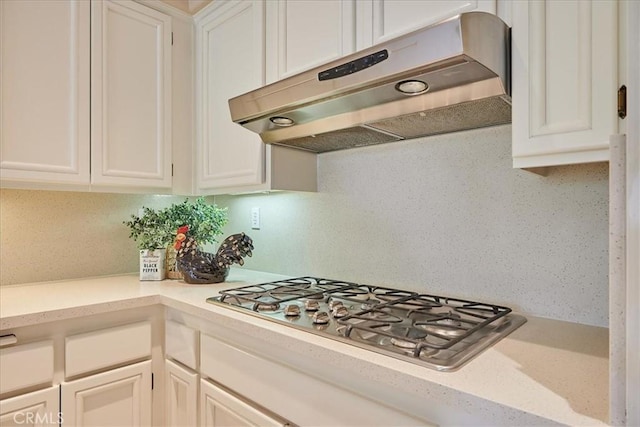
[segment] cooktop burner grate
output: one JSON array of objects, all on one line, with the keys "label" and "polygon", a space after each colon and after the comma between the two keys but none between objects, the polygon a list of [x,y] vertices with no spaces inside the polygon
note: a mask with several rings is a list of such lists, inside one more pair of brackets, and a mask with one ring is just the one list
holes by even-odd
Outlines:
[{"label": "cooktop burner grate", "polygon": [[248,286],[222,291],[220,293],[220,302],[252,309],[254,311],[260,311],[266,307],[271,307],[278,306],[282,303],[303,298],[316,298],[321,299],[325,292],[329,292],[343,289],[356,287],[358,285],[352,283],[332,280],[309,277],[296,278]]},{"label": "cooktop burner grate", "polygon": [[[344,335],[349,337],[354,329],[375,333],[394,339],[399,339],[407,346],[412,343],[411,347],[416,349],[416,357],[424,347],[435,349],[447,349],[462,341],[491,323],[495,324],[501,318],[511,312],[510,308],[457,299],[428,295],[415,295],[384,303],[337,320],[340,324],[345,325]],[[391,325],[395,323],[403,323],[402,327]]]}]

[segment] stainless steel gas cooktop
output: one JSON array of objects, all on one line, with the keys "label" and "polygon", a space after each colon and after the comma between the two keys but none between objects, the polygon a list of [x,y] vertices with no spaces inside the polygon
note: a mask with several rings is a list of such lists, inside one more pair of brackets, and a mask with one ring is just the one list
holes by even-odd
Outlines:
[{"label": "stainless steel gas cooktop", "polygon": [[236,310],[394,357],[441,371],[449,371],[457,369],[481,352],[526,322],[525,317],[512,313],[510,308],[485,303],[355,283],[311,277],[300,277],[291,279],[241,287],[222,291],[219,296],[208,298],[207,302]]}]

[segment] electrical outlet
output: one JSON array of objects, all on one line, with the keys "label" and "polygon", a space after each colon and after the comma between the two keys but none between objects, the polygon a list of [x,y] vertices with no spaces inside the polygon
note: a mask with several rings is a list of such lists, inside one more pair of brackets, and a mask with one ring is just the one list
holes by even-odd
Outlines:
[{"label": "electrical outlet", "polygon": [[251,209],[251,228],[254,229],[260,229],[260,209],[259,207],[255,207]]}]

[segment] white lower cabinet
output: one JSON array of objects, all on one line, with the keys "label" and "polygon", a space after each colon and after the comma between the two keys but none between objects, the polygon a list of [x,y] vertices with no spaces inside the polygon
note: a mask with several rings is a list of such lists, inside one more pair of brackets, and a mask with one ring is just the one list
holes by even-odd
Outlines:
[{"label": "white lower cabinet", "polygon": [[[247,339],[235,333],[217,328],[216,337],[201,333],[201,359],[200,372],[203,378],[209,378],[241,397],[241,401],[254,402],[264,409],[263,414],[276,414],[272,418],[284,420],[300,425],[328,426],[349,425],[388,426],[394,425],[411,426],[424,426],[433,425],[424,419],[415,417],[369,396],[369,383],[359,379],[355,389],[327,364],[314,364],[313,370],[305,368],[304,356],[287,361],[273,352],[281,350],[270,343]],[[254,412],[230,398],[226,400],[225,394],[216,389],[216,396],[224,396],[217,401],[207,396],[206,391],[211,384],[206,381],[201,381],[201,413],[203,425],[222,425],[214,423],[207,424],[207,420],[215,420],[215,416],[224,417],[231,416],[246,417],[251,420],[232,425],[262,425],[247,417]],[[384,396],[390,403],[393,396]]]},{"label": "white lower cabinet", "polygon": [[45,340],[12,346],[10,346],[0,349],[0,394],[4,394],[35,387],[43,387],[47,385],[51,385],[54,377],[54,344],[52,340]]},{"label": "white lower cabinet", "polygon": [[61,406],[64,419],[64,425],[75,426],[146,426],[151,424],[152,379],[151,360],[138,363],[73,381],[63,383],[61,390]]},{"label": "white lower cabinet", "polygon": [[280,426],[278,427],[288,426],[289,424],[270,415],[264,410],[232,394],[215,384],[202,378],[201,383],[201,427],[244,426]]},{"label": "white lower cabinet", "polygon": [[[0,350],[0,426],[110,426],[125,427],[163,425],[164,399],[164,361],[162,357],[162,307],[154,306],[131,309],[1,330],[0,335],[4,338]],[[194,402],[192,413],[196,413],[197,388],[190,399]],[[171,423],[165,425],[195,425],[195,421],[190,424]],[[191,382],[197,387],[197,378]]]},{"label": "white lower cabinet", "polygon": [[46,426],[57,425],[64,420],[60,411],[59,386],[53,386],[45,389],[6,399],[0,401],[0,426],[4,427],[17,426]]},{"label": "white lower cabinet", "polygon": [[[142,359],[149,359],[152,355],[152,329],[150,319],[145,321],[93,330],[65,337],[65,376],[73,380],[62,383],[61,404],[65,425],[76,426],[96,426],[101,425],[124,426],[143,426],[150,425],[152,420],[152,360],[138,361]],[[84,377],[76,379],[79,375]]]},{"label": "white lower cabinet", "polygon": [[[430,426],[438,409],[424,409],[428,406],[422,397],[400,395],[390,390],[387,384],[369,380],[354,372],[337,370],[329,361],[313,360],[294,350],[244,333],[231,327],[169,308],[165,315],[165,425],[234,426],[346,426],[350,425],[385,426]],[[449,421],[463,420],[463,417],[448,417]],[[197,412],[197,425],[194,421],[194,407]],[[187,367],[185,363],[191,363],[193,367]]]},{"label": "white lower cabinet", "polygon": [[[54,379],[54,342],[48,339],[23,344],[9,345],[0,349],[0,395],[5,396],[0,402],[0,427],[20,425],[33,426],[58,425],[59,416],[59,388]],[[15,343],[19,339],[13,334],[7,334],[6,337],[13,337]]]},{"label": "white lower cabinet", "polygon": [[180,426],[191,427],[197,425],[198,379],[198,373],[169,360],[165,360],[165,425],[170,426]]}]

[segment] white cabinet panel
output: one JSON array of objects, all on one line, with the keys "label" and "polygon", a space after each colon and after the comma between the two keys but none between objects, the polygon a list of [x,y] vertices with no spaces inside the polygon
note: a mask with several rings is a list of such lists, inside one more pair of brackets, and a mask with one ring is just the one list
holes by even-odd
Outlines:
[{"label": "white cabinet panel", "polygon": [[134,324],[121,326],[65,337],[65,377],[70,377],[124,363],[142,359],[151,355],[151,322],[141,322]]},{"label": "white cabinet panel", "polygon": [[[274,52],[265,58],[265,27],[266,3],[274,10],[278,8],[277,4],[255,0],[249,1],[219,0],[196,18],[196,193],[201,194],[212,194],[253,191],[283,190],[316,191],[316,176],[317,164],[315,154],[307,152],[292,153],[285,147],[265,146],[258,135],[231,121],[228,99],[262,86],[266,83],[266,68],[270,70],[271,79],[276,78],[278,60]],[[305,66],[308,56],[299,58],[289,55],[290,67]],[[293,7],[297,14],[303,13],[297,4]],[[292,42],[301,52],[303,45]],[[271,42],[271,49],[276,49]]]},{"label": "white cabinet panel", "polygon": [[165,389],[166,387],[165,402],[166,414],[165,425],[192,427],[197,425],[198,384],[198,374],[166,359],[165,364]]},{"label": "white cabinet panel", "polygon": [[146,426],[151,424],[151,361],[145,361],[137,364],[131,365],[62,384],[61,405],[65,425],[74,426]]},{"label": "white cabinet panel", "polygon": [[54,374],[54,344],[52,340],[48,340],[14,346],[0,349],[0,393],[5,393],[30,387],[45,384],[51,384]]},{"label": "white cabinet panel", "polygon": [[617,15],[617,1],[575,1],[562,1],[515,2],[513,6],[512,55],[513,78],[512,87],[513,109],[513,145],[514,167],[536,167],[608,160],[609,135],[617,133]]},{"label": "white cabinet panel", "polygon": [[165,355],[180,362],[191,369],[197,369],[197,357],[198,351],[199,331],[168,319],[165,324]]},{"label": "white cabinet panel", "polygon": [[60,411],[59,386],[56,386],[4,400],[0,400],[0,426],[5,427],[32,427],[57,426],[59,422],[64,421],[63,415]]},{"label": "white cabinet panel", "polygon": [[263,183],[264,179],[265,148],[258,136],[231,121],[228,103],[228,99],[264,85],[264,3],[259,1],[222,3],[221,9],[210,15],[198,26],[196,38],[199,62],[197,66],[199,103],[197,110],[199,117],[198,185],[201,190]]},{"label": "white cabinet panel", "polygon": [[0,58],[2,70],[0,76],[0,169],[3,186],[17,186],[21,188],[55,188],[88,190],[91,184],[111,188],[171,188],[171,17],[132,1],[119,0],[80,1],[0,1]]},{"label": "white cabinet panel", "polygon": [[201,426],[206,427],[226,427],[230,426],[257,427],[282,427],[288,424],[274,418],[245,401],[233,395],[210,382],[205,380],[201,380]]},{"label": "white cabinet panel", "polygon": [[[250,348],[201,333],[201,376],[210,378],[228,388],[249,401],[255,402],[276,414],[299,425],[349,426],[354,425],[381,426],[429,426],[434,425],[364,396],[356,392],[346,383],[337,384],[322,376],[315,375],[299,366],[291,366],[287,362],[271,357],[265,357],[270,351],[268,343],[242,339],[244,345],[248,342],[261,348],[256,352],[256,347]],[[203,380],[201,384],[201,398],[202,423],[208,415],[204,398],[207,383]],[[361,388],[361,394],[369,391]],[[227,337],[237,333],[229,332]],[[214,409],[215,402],[209,406]]]},{"label": "white cabinet panel", "polygon": [[0,1],[0,168],[2,180],[44,181],[59,183],[89,184],[89,23],[90,3],[86,1]]},{"label": "white cabinet panel", "polygon": [[278,61],[271,61],[277,68],[273,73],[268,69],[267,81],[270,82],[284,78],[313,67],[344,56],[355,51],[355,0],[280,0],[267,2],[267,51],[269,56],[275,56]]},{"label": "white cabinet panel", "polygon": [[373,0],[369,2],[363,1],[358,3],[358,50],[367,47],[432,24],[451,17],[463,12],[478,10],[496,14],[496,0],[432,0],[426,1],[404,0]]},{"label": "white cabinet panel", "polygon": [[92,114],[91,121],[92,143],[92,184],[100,184],[171,188],[171,20],[169,16],[133,2],[104,0],[95,3],[92,12],[92,52],[91,56],[92,88]]}]

